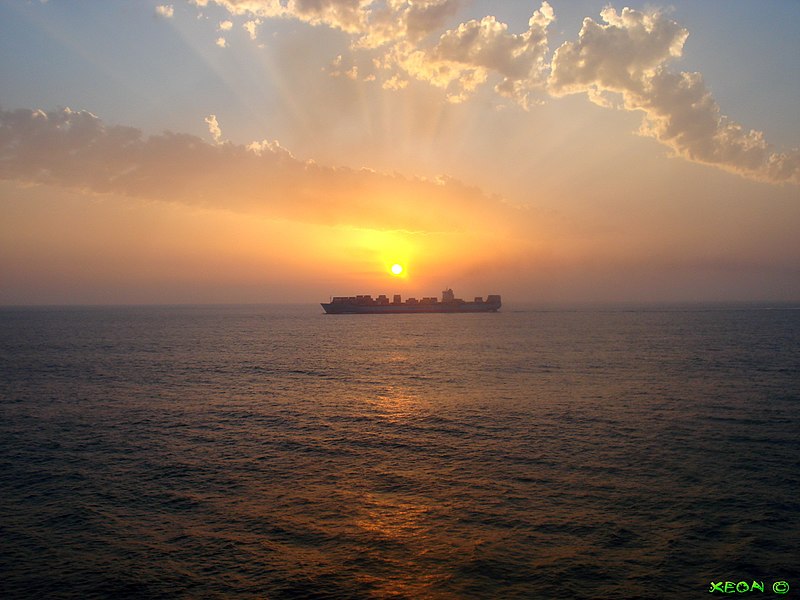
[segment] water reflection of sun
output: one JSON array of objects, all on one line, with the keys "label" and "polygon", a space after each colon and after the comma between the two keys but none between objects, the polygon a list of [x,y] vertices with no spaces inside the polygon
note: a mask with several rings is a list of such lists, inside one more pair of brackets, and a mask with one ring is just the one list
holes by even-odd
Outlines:
[{"label": "water reflection of sun", "polygon": [[389,422],[396,422],[409,419],[419,412],[420,405],[418,397],[401,388],[389,386],[384,394],[380,394],[373,398],[366,401],[373,407],[377,417]]},{"label": "water reflection of sun", "polygon": [[429,506],[416,503],[389,495],[368,494],[361,500],[366,511],[355,523],[363,529],[397,541],[416,537],[420,532],[420,521],[423,515],[429,511]]},{"label": "water reflection of sun", "polygon": [[388,579],[384,577],[366,577],[371,585],[376,587],[381,595],[405,597],[426,597],[430,592],[430,586],[443,578],[444,574],[433,572],[427,568],[422,568],[418,559],[410,559],[436,552],[441,549],[431,536],[429,520],[434,508],[427,503],[419,502],[419,496],[400,495],[391,493],[381,494],[369,493],[361,498],[362,514],[356,519],[355,524],[370,536],[382,547],[398,549],[398,553],[388,552],[381,552],[382,557],[395,573],[394,577]]}]

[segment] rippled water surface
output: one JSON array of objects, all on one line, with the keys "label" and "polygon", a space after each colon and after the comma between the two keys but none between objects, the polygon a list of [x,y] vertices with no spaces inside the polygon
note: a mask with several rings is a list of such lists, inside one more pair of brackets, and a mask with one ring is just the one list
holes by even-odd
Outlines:
[{"label": "rippled water surface", "polygon": [[702,308],[558,311],[505,308],[498,314],[324,316],[317,307],[0,308],[0,594],[5,598],[647,598],[706,598],[711,580],[788,580],[800,594],[800,566],[796,558],[800,527],[800,309]]}]

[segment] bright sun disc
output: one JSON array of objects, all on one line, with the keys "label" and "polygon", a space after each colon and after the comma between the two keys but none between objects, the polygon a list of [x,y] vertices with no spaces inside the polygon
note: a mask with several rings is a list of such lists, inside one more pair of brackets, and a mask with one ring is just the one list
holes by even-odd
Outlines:
[{"label": "bright sun disc", "polygon": [[391,267],[391,272],[395,275],[400,275],[403,271],[403,267],[399,264],[393,264]]}]

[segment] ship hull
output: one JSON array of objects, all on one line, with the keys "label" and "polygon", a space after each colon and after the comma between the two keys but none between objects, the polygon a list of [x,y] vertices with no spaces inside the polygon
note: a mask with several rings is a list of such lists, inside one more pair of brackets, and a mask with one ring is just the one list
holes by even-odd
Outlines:
[{"label": "ship hull", "polygon": [[501,304],[484,302],[478,303],[470,302],[455,304],[449,304],[441,303],[421,305],[390,304],[378,305],[362,305],[346,303],[320,303],[327,314],[404,314],[427,313],[474,313],[495,312],[500,309]]}]

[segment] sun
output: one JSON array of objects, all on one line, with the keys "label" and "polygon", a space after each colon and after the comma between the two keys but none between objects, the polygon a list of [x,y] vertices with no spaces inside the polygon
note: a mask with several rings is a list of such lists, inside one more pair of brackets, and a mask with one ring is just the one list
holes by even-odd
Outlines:
[{"label": "sun", "polygon": [[390,269],[392,274],[398,276],[402,274],[404,270],[402,265],[396,263],[392,265]]}]

